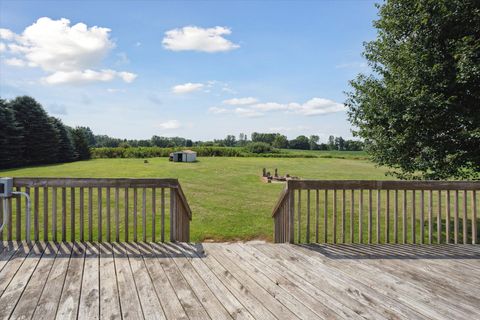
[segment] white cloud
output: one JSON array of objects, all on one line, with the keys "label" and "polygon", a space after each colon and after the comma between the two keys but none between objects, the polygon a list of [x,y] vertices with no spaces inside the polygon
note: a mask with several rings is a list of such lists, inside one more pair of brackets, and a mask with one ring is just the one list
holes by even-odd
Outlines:
[{"label": "white cloud", "polygon": [[288,111],[303,115],[309,116],[320,115],[338,112],[345,111],[346,109],[344,105],[328,99],[320,98],[313,98],[302,104],[294,103],[290,103],[288,106]]},{"label": "white cloud", "polygon": [[12,66],[18,67],[22,67],[27,65],[26,61],[16,58],[8,58],[10,59],[5,59],[5,64]]},{"label": "white cloud", "polygon": [[208,109],[209,113],[216,114],[224,114],[229,113],[229,110],[225,108],[213,107],[212,107]]},{"label": "white cloud", "polygon": [[213,28],[202,28],[194,26],[186,26],[186,27],[170,30],[166,32],[162,42],[163,45],[166,49],[174,51],[199,51],[212,53],[232,50],[240,47],[222,36],[231,34],[231,30],[229,28],[217,26]]},{"label": "white cloud", "polygon": [[162,129],[170,130],[175,129],[177,129],[181,127],[180,122],[177,120],[170,120],[159,124],[159,127]]},{"label": "white cloud", "polygon": [[45,83],[70,83],[74,84],[97,81],[108,81],[118,78],[122,79],[126,82],[131,82],[137,76],[131,73],[108,70],[94,71],[108,54],[116,46],[110,38],[110,29],[96,26],[90,27],[83,23],[78,23],[71,26],[69,20],[64,18],[57,20],[53,20],[47,17],[42,17],[24,30],[19,36],[7,29],[0,29],[0,37],[13,42],[8,44],[9,52],[14,55],[18,55],[21,59],[26,61],[26,65],[39,68],[51,74],[45,78]]},{"label": "white cloud", "polygon": [[264,114],[250,108],[245,108],[239,107],[234,110],[234,113],[242,117],[254,118],[263,116]]},{"label": "white cloud", "polygon": [[177,85],[173,87],[172,88],[172,92],[176,94],[180,94],[193,92],[199,90],[204,87],[204,84],[200,83],[184,83],[186,84]]},{"label": "white cloud", "polygon": [[246,105],[250,105],[254,104],[259,101],[255,98],[251,97],[247,97],[243,98],[234,98],[226,100],[223,101],[223,104],[232,105],[242,105],[242,106]]},{"label": "white cloud", "polygon": [[263,111],[272,111],[285,110],[289,107],[285,104],[282,104],[274,102],[268,102],[266,103],[261,103],[253,105],[252,108]]},{"label": "white cloud", "polygon": [[6,51],[6,47],[7,48],[5,44],[5,43],[0,42],[0,52],[2,52]]},{"label": "white cloud", "polygon": [[53,85],[60,84],[84,84],[94,82],[106,82],[111,81],[116,78],[119,78],[128,83],[132,82],[136,77],[136,75],[131,73],[125,72],[119,72],[109,69],[98,71],[88,69],[83,71],[59,71],[52,74],[46,77],[42,78],[43,82],[47,84]]}]

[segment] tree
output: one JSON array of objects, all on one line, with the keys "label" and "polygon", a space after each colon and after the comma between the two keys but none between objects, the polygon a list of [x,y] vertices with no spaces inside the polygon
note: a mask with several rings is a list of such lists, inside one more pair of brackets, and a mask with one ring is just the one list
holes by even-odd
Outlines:
[{"label": "tree", "polygon": [[328,139],[328,150],[334,150],[336,149],[335,144],[335,137],[332,135],[330,135]]},{"label": "tree", "polygon": [[84,136],[85,136],[89,147],[94,147],[96,144],[96,140],[94,135],[91,129],[88,127],[87,127],[80,126],[75,129],[82,131]]},{"label": "tree", "polygon": [[273,147],[281,149],[288,148],[288,140],[286,136],[284,135],[278,134],[275,138],[272,144]]},{"label": "tree", "polygon": [[87,135],[85,131],[82,127],[75,127],[77,128],[71,130],[72,139],[73,139],[76,157],[76,160],[85,160],[90,159],[91,153],[90,155],[90,150]]},{"label": "tree", "polygon": [[22,129],[15,119],[14,114],[6,101],[0,98],[0,168],[8,168],[22,165],[23,161],[22,157],[23,149]]},{"label": "tree", "polygon": [[365,147],[376,164],[390,166],[393,174],[401,178],[414,179],[480,178],[480,2],[476,0],[438,0],[410,1],[390,0],[379,7],[379,20],[373,22],[378,31],[376,40],[366,43],[364,54],[374,72],[369,76],[361,74],[351,82],[352,90],[348,95],[349,120],[357,129],[355,134],[365,139]]},{"label": "tree", "polygon": [[75,160],[75,155],[74,148],[72,138],[69,131],[62,122],[61,120],[53,117],[49,118],[57,133],[57,142],[58,140],[57,149],[57,162],[69,162]]},{"label": "tree", "polygon": [[23,142],[23,151],[22,158],[26,164],[37,164],[52,163],[57,161],[57,149],[58,139],[56,130],[47,114],[39,103],[32,98],[27,96],[22,96],[10,101],[9,106],[13,111],[15,119],[22,128]]},{"label": "tree", "polygon": [[311,135],[309,138],[310,150],[314,150],[318,149],[319,136],[317,135]]},{"label": "tree", "polygon": [[340,136],[335,138],[335,149],[339,151],[344,151],[346,150],[345,145],[345,140]]},{"label": "tree", "polygon": [[236,139],[234,135],[227,135],[227,136],[224,141],[224,145],[228,147],[232,147],[235,146],[236,142]]},{"label": "tree", "polygon": [[295,149],[308,150],[310,149],[310,145],[309,140],[306,136],[302,135],[300,135],[295,139],[290,141],[289,143],[290,149]]}]

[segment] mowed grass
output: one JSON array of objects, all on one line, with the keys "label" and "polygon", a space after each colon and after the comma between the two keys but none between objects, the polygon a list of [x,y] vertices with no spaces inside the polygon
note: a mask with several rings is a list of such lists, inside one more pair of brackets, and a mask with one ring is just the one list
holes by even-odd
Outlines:
[{"label": "mowed grass", "polygon": [[271,216],[272,210],[284,185],[275,183],[269,184],[263,183],[260,177],[263,167],[273,173],[276,167],[282,176],[286,173],[306,179],[351,179],[382,180],[387,179],[384,169],[375,167],[372,163],[366,160],[327,158],[249,158],[201,157],[197,163],[173,163],[164,158],[150,158],[146,164],[143,159],[99,159],[65,164],[41,166],[0,171],[0,176],[25,177],[88,177],[105,178],[110,177],[149,178],[179,178],[193,213],[193,220],[191,224],[191,241],[217,241],[263,239],[272,241],[273,233],[273,220]]}]

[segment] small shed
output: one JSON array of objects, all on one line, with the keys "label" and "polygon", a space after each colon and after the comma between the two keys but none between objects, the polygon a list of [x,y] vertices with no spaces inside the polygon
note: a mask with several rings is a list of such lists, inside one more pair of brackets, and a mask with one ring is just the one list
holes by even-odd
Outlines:
[{"label": "small shed", "polygon": [[174,152],[170,154],[170,160],[174,162],[195,162],[196,160],[197,153],[191,150],[181,150],[183,151]]}]

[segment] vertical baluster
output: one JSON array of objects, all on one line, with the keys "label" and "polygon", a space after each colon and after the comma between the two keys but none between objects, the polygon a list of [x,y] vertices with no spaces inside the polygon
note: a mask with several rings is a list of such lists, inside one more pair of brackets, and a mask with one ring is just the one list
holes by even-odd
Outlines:
[{"label": "vertical baluster", "polygon": [[54,187],[52,189],[52,241],[56,242],[57,240],[57,189],[58,188]]},{"label": "vertical baluster", "polygon": [[98,214],[98,223],[97,238],[100,243],[102,240],[103,228],[102,224],[103,220],[102,213],[103,206],[102,195],[102,189],[100,186],[97,191],[98,195]]},{"label": "vertical baluster", "polygon": [[75,240],[75,195],[75,189],[76,188],[72,187],[70,189],[70,219],[71,237],[70,241],[74,242]]},{"label": "vertical baluster", "polygon": [[398,243],[398,190],[394,190],[394,242],[395,244]]},{"label": "vertical baluster", "polygon": [[337,189],[334,189],[333,192],[333,243],[336,243],[337,239],[337,233],[336,235],[337,227]]},{"label": "vertical baluster", "polygon": [[[16,200],[16,216],[17,214],[16,221],[16,239],[17,241],[21,241],[21,225],[22,217],[21,210],[22,206],[21,205],[22,197],[17,197]],[[16,190],[17,192],[21,192],[21,187],[17,187]],[[48,235],[48,229],[46,232],[47,232]],[[47,206],[48,208],[48,203]]]},{"label": "vertical baluster", "polygon": [[152,241],[155,242],[156,236],[156,189],[154,188],[152,188]]},{"label": "vertical baluster", "polygon": [[[4,220],[3,218],[4,214],[3,212],[4,208],[3,202],[7,200],[4,198],[0,198],[0,224],[3,224]],[[3,230],[4,229],[0,230],[0,241],[3,241],[4,239]]]},{"label": "vertical baluster", "polygon": [[459,210],[458,205],[459,207],[458,198],[458,190],[455,190],[454,201],[454,243],[457,244],[458,244],[458,240],[459,224]]},{"label": "vertical baluster", "polygon": [[353,243],[354,241],[354,189],[352,189],[350,193],[351,198],[350,201],[350,242]]},{"label": "vertical baluster", "polygon": [[294,243],[294,216],[295,206],[294,195],[294,191],[289,191],[288,206],[288,218],[287,216],[289,228],[288,231],[288,242],[290,243]]},{"label": "vertical baluster", "polygon": [[368,242],[370,245],[372,238],[372,191],[370,188],[368,191]]},{"label": "vertical baluster", "polygon": [[421,204],[420,219],[420,243],[423,244],[424,244],[424,191],[422,188],[421,193],[421,201],[420,206]]},{"label": "vertical baluster", "polygon": [[342,239],[342,243],[345,243],[345,239],[346,223],[346,210],[345,197],[346,199],[345,191],[346,190],[342,189],[342,227],[342,233],[341,237]]},{"label": "vertical baluster", "polygon": [[442,193],[440,189],[438,192],[438,203],[437,222],[437,241],[440,245],[442,238],[442,226],[441,207],[441,199]]},{"label": "vertical baluster", "polygon": [[[49,209],[48,202],[48,196],[49,190],[48,192],[48,187],[44,187],[43,190],[43,237],[44,241],[48,241],[49,236],[48,223],[48,207]],[[17,221],[17,229],[19,229],[20,228]],[[17,204],[19,204],[19,201],[17,201]],[[18,210],[18,205],[17,208]]]},{"label": "vertical baluster", "polygon": [[119,206],[119,189],[117,186],[115,189],[115,200],[114,198],[115,204],[115,220],[114,218],[115,226],[115,241],[118,242],[120,241],[120,231]]},{"label": "vertical baluster", "polygon": [[137,188],[134,188],[133,191],[133,233],[134,241],[137,242],[137,202]]},{"label": "vertical baluster", "polygon": [[88,238],[90,242],[93,241],[93,191],[92,187],[89,187],[88,190]]},{"label": "vertical baluster", "polygon": [[64,243],[66,240],[66,188],[62,186],[61,193],[61,238]]},{"label": "vertical baluster", "polygon": [[318,243],[319,241],[319,205],[319,191],[317,188],[316,193],[316,224],[315,231],[316,229],[315,238],[315,242]]},{"label": "vertical baluster", "polygon": [[176,220],[176,205],[177,205],[176,201],[175,190],[174,188],[170,188],[170,241],[172,241],[172,242],[177,240],[175,232],[176,228],[177,221]]},{"label": "vertical baluster", "polygon": [[301,243],[301,189],[299,189],[298,192],[298,243]]},{"label": "vertical baluster", "polygon": [[327,243],[328,239],[328,190],[325,190],[324,193],[324,243]]},{"label": "vertical baluster", "polygon": [[164,242],[165,242],[165,188],[161,188],[161,241]]},{"label": "vertical baluster", "polygon": [[80,223],[79,227],[80,231],[80,236],[79,238],[82,243],[84,240],[84,196],[84,188],[82,187],[80,187],[79,196],[79,211],[80,209],[79,216]]},{"label": "vertical baluster", "polygon": [[107,242],[110,242],[111,240],[111,212],[110,187],[107,187],[106,190],[106,236]]},{"label": "vertical baluster", "polygon": [[446,195],[446,243],[450,243],[450,203],[450,190],[447,190]]},{"label": "vertical baluster", "polygon": [[33,216],[34,224],[34,241],[38,241],[39,239],[39,187],[35,187],[34,190],[34,218]]},{"label": "vertical baluster", "polygon": [[377,190],[377,197],[376,224],[376,240],[377,244],[380,243],[381,232],[380,223],[381,202],[381,189]]},{"label": "vertical baluster", "polygon": [[146,240],[147,242],[147,237],[146,218],[146,204],[147,200],[146,199],[146,188],[143,188],[142,193],[142,235],[144,243]]},{"label": "vertical baluster", "polygon": [[416,244],[416,190],[412,190],[412,243]]},{"label": "vertical baluster", "polygon": [[467,224],[467,191],[465,190],[463,190],[463,219],[462,224],[463,244],[467,244],[468,239]]},{"label": "vertical baluster", "polygon": [[126,242],[128,242],[129,234],[129,228],[128,224],[129,216],[129,189],[127,186],[124,191],[124,209],[125,213],[124,224],[124,238]]},{"label": "vertical baluster", "polygon": [[310,243],[310,189],[308,189],[307,192],[307,217],[306,234],[306,243]]},{"label": "vertical baluster", "polygon": [[8,220],[7,229],[7,241],[12,241],[13,227],[13,212],[12,199],[11,197],[7,199]]},{"label": "vertical baluster", "polygon": [[429,219],[428,217],[429,222],[427,223],[429,223],[428,228],[429,226],[429,233],[428,238],[429,244],[432,244],[433,234],[433,199],[432,190],[429,190],[429,197],[428,201],[429,201],[428,209],[428,213]]},{"label": "vertical baluster", "polygon": [[476,244],[477,242],[477,211],[476,194],[476,190],[472,190],[472,199],[471,203],[472,209],[472,244]]},{"label": "vertical baluster", "polygon": [[359,200],[359,243],[363,243],[363,191],[364,190],[360,189]]},{"label": "vertical baluster", "polygon": [[404,244],[407,243],[407,194],[406,190],[403,190],[403,242]]},{"label": "vertical baluster", "polygon": [[387,190],[386,193],[386,206],[385,225],[385,242],[387,243],[391,242],[389,241],[390,235],[390,190]]}]

